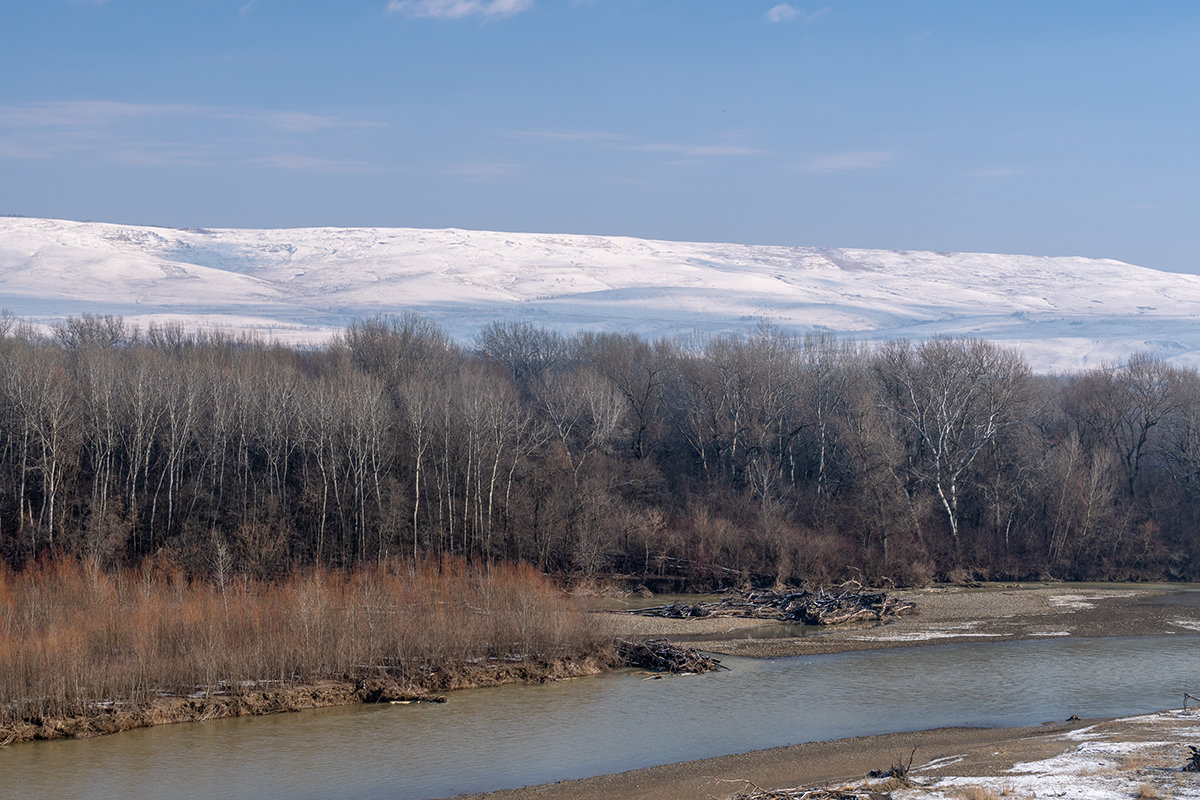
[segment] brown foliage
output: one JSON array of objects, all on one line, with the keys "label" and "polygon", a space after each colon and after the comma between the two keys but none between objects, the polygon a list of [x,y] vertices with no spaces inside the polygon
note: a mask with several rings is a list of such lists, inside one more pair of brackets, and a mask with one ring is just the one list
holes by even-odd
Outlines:
[{"label": "brown foliage", "polygon": [[363,681],[384,676],[402,686],[422,687],[426,678],[469,663],[555,659],[586,654],[600,645],[583,616],[546,578],[527,566],[496,565],[486,572],[455,558],[424,562],[415,570],[394,563],[348,571],[313,568],[272,583],[237,576],[222,588],[214,582],[187,579],[181,570],[163,559],[108,573],[62,557],[15,572],[0,566],[0,726],[81,714],[109,704],[136,708],[164,696],[242,695],[270,686],[311,683],[330,677]]}]

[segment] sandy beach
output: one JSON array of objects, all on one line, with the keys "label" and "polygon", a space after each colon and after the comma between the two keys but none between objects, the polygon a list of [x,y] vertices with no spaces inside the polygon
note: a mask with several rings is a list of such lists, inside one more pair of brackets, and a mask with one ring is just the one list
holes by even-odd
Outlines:
[{"label": "sandy beach", "polygon": [[[1200,632],[1200,588],[1165,584],[1018,584],[971,588],[949,587],[902,591],[895,594],[918,604],[916,613],[881,623],[866,623],[836,627],[797,637],[735,638],[765,627],[763,621],[737,618],[705,618],[671,619],[610,612],[598,615],[621,636],[664,636],[713,653],[754,657],[781,657],[936,644],[952,641],[995,641],[1069,636],[1088,637],[1186,634]],[[724,634],[731,638],[712,638]]]},{"label": "sandy beach", "polygon": [[[1113,798],[1171,798],[1200,797],[1200,775],[1181,770],[1188,759],[1186,744],[1200,738],[1200,711],[1170,711],[1112,720],[1059,722],[1034,727],[995,729],[940,729],[811,743],[662,766],[587,779],[471,796],[472,800],[690,800],[701,798],[725,800],[757,788],[767,791],[848,786],[880,799],[919,800],[1057,797],[1099,800]],[[902,786],[891,780],[866,778],[872,770],[884,771],[911,758],[910,785]]]}]

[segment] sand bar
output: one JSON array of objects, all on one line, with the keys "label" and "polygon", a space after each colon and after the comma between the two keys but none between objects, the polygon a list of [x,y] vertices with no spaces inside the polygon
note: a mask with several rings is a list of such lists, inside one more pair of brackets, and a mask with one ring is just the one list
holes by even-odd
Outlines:
[{"label": "sand bar", "polygon": [[[962,798],[968,786],[1001,797],[1049,796],[1088,798],[1129,797],[1200,797],[1200,776],[1182,771],[1188,743],[1200,744],[1200,712],[1175,712],[1099,721],[1052,721],[1040,726],[1002,729],[947,728],[809,743],[665,765],[616,774],[472,796],[492,800],[573,800],[730,798],[754,786],[766,789],[863,783],[868,773],[912,758],[914,787],[880,786],[879,797],[912,798]],[[1200,586],[1038,584],[916,590],[901,593],[918,603],[920,613],[879,625],[854,626],[800,637],[710,639],[761,628],[763,621],[724,618],[666,619],[607,613],[599,615],[621,635],[670,636],[712,652],[754,657],[780,657],[938,644],[950,641],[997,641],[1067,636],[1090,637],[1157,635],[1195,635],[1200,629]]]}]

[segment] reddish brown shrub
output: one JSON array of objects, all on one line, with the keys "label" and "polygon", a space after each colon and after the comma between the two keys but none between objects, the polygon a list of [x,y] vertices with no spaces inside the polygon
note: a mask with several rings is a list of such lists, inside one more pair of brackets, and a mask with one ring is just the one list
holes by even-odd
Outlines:
[{"label": "reddish brown shrub", "polygon": [[16,572],[0,567],[0,722],[75,714],[98,702],[138,704],[163,694],[235,692],[270,681],[289,683],[386,673],[403,684],[432,669],[491,659],[567,656],[588,652],[598,642],[583,616],[542,574],[527,566],[495,565],[485,570],[456,559],[430,560],[413,569],[407,564],[372,565],[349,572],[315,568],[270,583],[237,575],[222,588],[208,581],[188,580],[178,568],[163,560],[150,561],[137,568],[105,572],[62,557]]}]

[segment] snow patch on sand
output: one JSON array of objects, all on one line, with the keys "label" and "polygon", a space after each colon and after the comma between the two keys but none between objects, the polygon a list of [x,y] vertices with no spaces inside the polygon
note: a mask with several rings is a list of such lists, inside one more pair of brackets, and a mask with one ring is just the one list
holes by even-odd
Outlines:
[{"label": "snow patch on sand", "polygon": [[1135,591],[1123,592],[1109,591],[1099,592],[1051,595],[1048,599],[1051,606],[1073,610],[1081,610],[1093,608],[1097,600],[1126,598],[1137,596],[1142,593]]},{"label": "snow patch on sand", "polygon": [[[1156,797],[1200,800],[1200,775],[1182,772],[1182,765],[1187,759],[1183,744],[1194,740],[1200,733],[1195,716],[1186,712],[1172,711],[1117,720],[1102,734],[1096,725],[1063,734],[1066,741],[1082,741],[1077,747],[1060,755],[1040,760],[1014,764],[1005,774],[990,777],[956,776],[940,778],[922,786],[894,792],[892,796],[906,800],[961,800],[969,787],[977,787],[1003,797],[1053,797],[1071,800],[1127,800],[1132,797]],[[1148,726],[1148,731],[1122,731],[1128,725]],[[1128,741],[1130,737],[1145,733],[1155,738]]]},{"label": "snow patch on sand", "polygon": [[932,760],[912,770],[915,773],[948,766],[959,763],[965,759],[967,755],[959,754],[961,755],[950,756]]},{"label": "snow patch on sand", "polygon": [[1094,732],[1097,726],[1093,725],[1065,733],[1062,737],[1067,740],[1078,741],[1088,741],[1102,737],[1104,735]]},{"label": "snow patch on sand", "polygon": [[933,625],[922,630],[912,631],[861,635],[853,638],[864,641],[912,642],[965,637],[985,637],[989,638],[1004,637],[1011,635],[1007,633],[983,633],[975,630],[979,623],[973,621],[955,624]]}]

